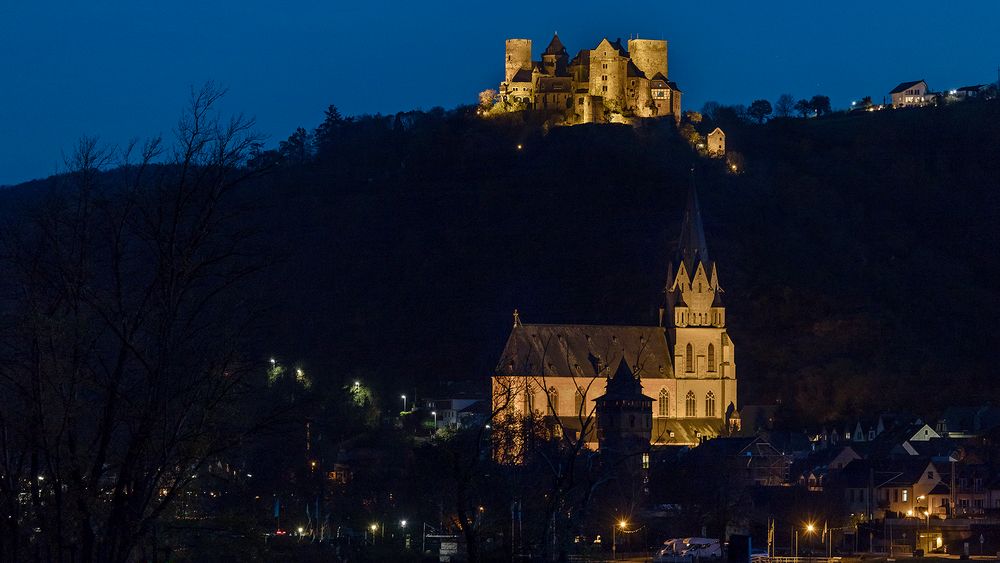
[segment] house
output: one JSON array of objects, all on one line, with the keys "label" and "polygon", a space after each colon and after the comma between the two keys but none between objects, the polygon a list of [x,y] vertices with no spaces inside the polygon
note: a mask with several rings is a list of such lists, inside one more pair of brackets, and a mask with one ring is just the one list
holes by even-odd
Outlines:
[{"label": "house", "polygon": [[864,514],[870,519],[884,519],[887,515],[911,516],[920,514],[925,510],[930,496],[944,480],[933,461],[914,459],[883,461],[859,460],[851,462],[843,471],[845,499],[849,513]]},{"label": "house", "polygon": [[890,92],[893,108],[916,107],[921,107],[934,104],[935,100],[934,94],[928,91],[928,84],[923,80],[904,82],[898,85]]},{"label": "house", "polygon": [[734,482],[746,487],[757,486],[771,487],[787,485],[792,458],[781,452],[761,436],[752,437],[732,437],[707,440],[690,452],[691,457],[702,462],[711,461],[703,465],[718,467],[725,463],[727,473]]},{"label": "house", "polygon": [[951,91],[949,94],[957,100],[963,100],[978,98],[982,96],[987,85],[979,84],[981,85],[976,85],[964,86]]},{"label": "house", "polygon": [[726,155],[726,135],[721,128],[717,127],[707,135],[707,151],[709,156],[718,158]]}]

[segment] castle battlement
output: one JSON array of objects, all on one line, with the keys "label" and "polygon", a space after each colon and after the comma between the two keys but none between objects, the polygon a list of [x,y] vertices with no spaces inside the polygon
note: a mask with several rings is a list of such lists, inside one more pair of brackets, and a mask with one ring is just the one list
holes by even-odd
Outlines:
[{"label": "castle battlement", "polygon": [[625,46],[619,38],[613,42],[605,38],[593,49],[582,49],[571,59],[559,36],[555,34],[538,61],[533,60],[531,39],[506,39],[504,80],[500,85],[497,103],[512,111],[522,109],[552,113],[566,124],[601,122],[630,122],[635,119],[670,116],[679,122],[681,111],[681,90],[668,77],[668,46],[666,40],[630,39]]}]

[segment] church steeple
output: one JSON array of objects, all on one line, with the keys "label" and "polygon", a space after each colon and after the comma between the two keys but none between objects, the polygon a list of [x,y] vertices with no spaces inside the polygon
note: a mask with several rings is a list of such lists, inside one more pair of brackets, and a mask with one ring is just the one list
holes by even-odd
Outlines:
[{"label": "church steeple", "polygon": [[709,256],[697,191],[692,178],[687,197],[676,254],[668,269],[668,276],[665,288],[665,308],[661,312],[660,326],[712,326],[719,327],[726,326],[716,265]]},{"label": "church steeple", "polygon": [[676,261],[684,263],[690,273],[696,268],[697,262],[710,263],[706,240],[703,226],[697,193],[693,181],[688,189],[687,200],[680,235]]}]

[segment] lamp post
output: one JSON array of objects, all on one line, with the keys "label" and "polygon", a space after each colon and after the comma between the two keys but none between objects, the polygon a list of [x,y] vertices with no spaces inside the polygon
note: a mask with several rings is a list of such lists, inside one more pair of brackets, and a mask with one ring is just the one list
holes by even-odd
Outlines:
[{"label": "lamp post", "polygon": [[401,395],[401,396],[403,407],[402,411],[405,412],[406,412],[406,395]]},{"label": "lamp post", "polygon": [[623,520],[618,521],[616,526],[613,527],[612,555],[612,559],[616,561],[616,534],[618,529],[620,528],[624,531],[627,525],[627,521]]},{"label": "lamp post", "polygon": [[370,529],[372,533],[372,545],[375,545],[376,533],[378,529],[378,525],[377,523],[373,523],[370,525]]},{"label": "lamp post", "polygon": [[434,428],[436,432],[437,426],[437,415],[436,411],[432,411],[431,413],[434,418]]}]

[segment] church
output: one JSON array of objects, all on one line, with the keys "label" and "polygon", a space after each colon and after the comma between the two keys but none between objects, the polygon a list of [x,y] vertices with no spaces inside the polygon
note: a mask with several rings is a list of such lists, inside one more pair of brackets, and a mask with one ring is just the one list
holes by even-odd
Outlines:
[{"label": "church", "polygon": [[728,334],[717,265],[709,256],[696,190],[692,187],[688,194],[677,252],[668,267],[664,296],[657,326],[538,324],[525,322],[515,310],[512,329],[492,378],[493,409],[520,416],[533,413],[543,417],[561,432],[581,433],[588,446],[597,448],[596,404],[622,363],[641,383],[641,393],[651,398],[651,445],[693,445],[739,427],[734,344]]}]

